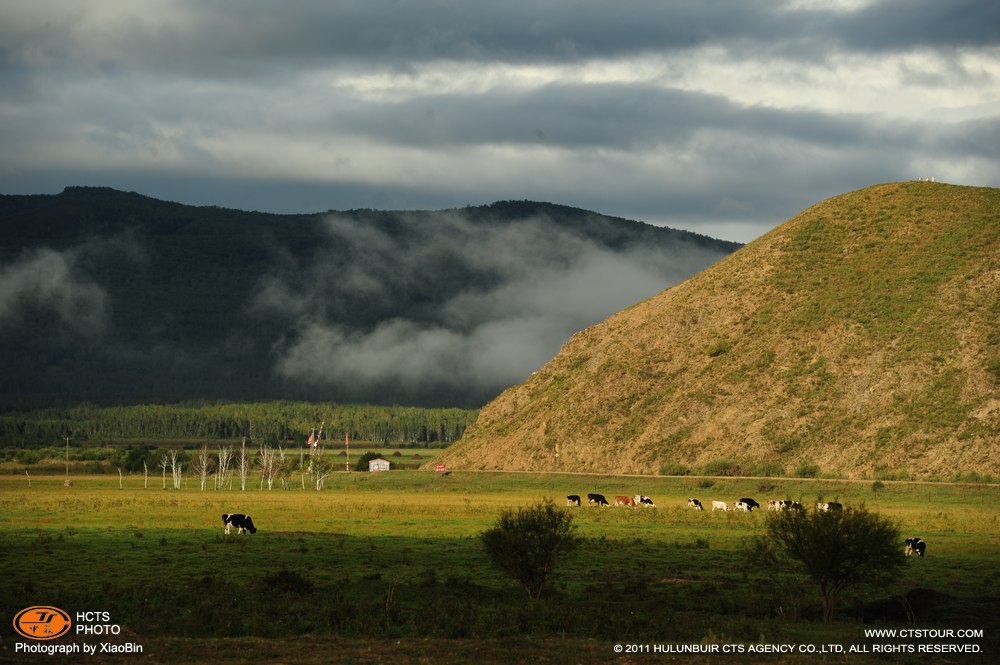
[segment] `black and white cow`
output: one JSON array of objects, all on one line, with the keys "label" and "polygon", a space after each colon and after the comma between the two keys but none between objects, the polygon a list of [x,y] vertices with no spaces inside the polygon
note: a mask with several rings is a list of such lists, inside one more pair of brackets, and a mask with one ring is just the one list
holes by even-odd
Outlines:
[{"label": "black and white cow", "polygon": [[747,505],[751,511],[754,509],[760,509],[760,504],[751,498],[740,498],[738,501]]},{"label": "black and white cow", "polygon": [[687,507],[697,510],[703,510],[703,506],[699,499],[695,498],[689,498],[687,502]]},{"label": "black and white cow", "polygon": [[741,500],[733,503],[733,510],[736,511],[751,512],[752,510],[751,506],[743,501]]},{"label": "black and white cow", "polygon": [[841,511],[843,508],[842,504],[837,502],[817,502],[816,507],[817,511],[824,512]]},{"label": "black and white cow", "polygon": [[223,514],[222,519],[224,526],[225,534],[229,534],[231,527],[237,527],[237,533],[249,532],[251,534],[255,534],[257,530],[250,516],[242,514]]},{"label": "black and white cow", "polygon": [[588,493],[588,503],[594,505],[598,505],[609,506],[607,499],[601,494],[592,493]]},{"label": "black and white cow", "polygon": [[651,498],[647,496],[639,494],[634,497],[636,505],[640,505],[646,507],[655,507],[655,504]]},{"label": "black and white cow", "polygon": [[926,549],[926,543],[920,537],[915,537],[905,539],[905,555],[910,556],[915,552],[918,556],[923,557]]},{"label": "black and white cow", "polygon": [[581,499],[579,495],[567,495],[566,500],[567,498],[567,506],[581,506]]}]

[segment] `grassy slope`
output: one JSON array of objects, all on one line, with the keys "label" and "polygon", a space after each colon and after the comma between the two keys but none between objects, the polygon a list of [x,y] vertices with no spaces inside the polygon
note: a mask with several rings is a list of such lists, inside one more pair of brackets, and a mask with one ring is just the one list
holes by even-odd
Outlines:
[{"label": "grassy slope", "polygon": [[805,462],[817,463],[823,472],[855,476],[947,477],[972,472],[1000,475],[1000,401],[997,397],[1000,338],[1000,190],[913,182],[874,186],[821,202],[708,270],[577,335],[537,374],[488,405],[463,439],[440,459],[453,467],[653,473],[670,464],[701,465],[717,459],[734,459],[746,469],[768,467],[788,471]]}]

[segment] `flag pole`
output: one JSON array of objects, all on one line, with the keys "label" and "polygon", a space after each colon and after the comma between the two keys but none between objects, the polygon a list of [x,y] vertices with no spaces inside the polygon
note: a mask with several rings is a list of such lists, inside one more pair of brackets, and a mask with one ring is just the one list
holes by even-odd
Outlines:
[{"label": "flag pole", "polygon": [[346,472],[350,473],[351,469],[350,468],[349,443],[349,432],[345,432],[345,445],[347,454],[345,467]]}]

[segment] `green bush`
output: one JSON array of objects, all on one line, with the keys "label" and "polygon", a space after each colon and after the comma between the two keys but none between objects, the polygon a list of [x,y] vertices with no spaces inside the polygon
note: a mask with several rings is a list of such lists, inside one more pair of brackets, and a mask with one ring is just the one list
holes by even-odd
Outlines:
[{"label": "green bush", "polygon": [[360,472],[367,472],[371,460],[382,458],[384,453],[380,452],[369,451],[364,453],[355,465],[354,470]]},{"label": "green bush", "polygon": [[577,546],[579,540],[572,534],[575,528],[572,524],[573,517],[571,513],[554,505],[550,498],[540,503],[525,508],[504,510],[495,525],[480,535],[488,556],[493,564],[515,579],[523,586],[531,600],[538,600],[547,578],[553,569],[557,555],[571,550]]},{"label": "green bush", "polygon": [[746,475],[744,466],[734,459],[723,459],[715,460],[706,464],[702,468],[702,475],[717,476],[741,476]]},{"label": "green bush", "polygon": [[750,469],[750,475],[760,477],[781,477],[785,475],[786,470],[783,464],[776,462],[769,462],[752,465]]},{"label": "green bush", "polygon": [[818,465],[810,461],[802,461],[796,468],[794,472],[794,476],[801,478],[816,478],[819,474],[821,469]]},{"label": "green bush", "polygon": [[824,622],[830,622],[839,593],[847,587],[887,581],[894,578],[905,561],[900,545],[900,532],[895,523],[863,508],[848,508],[838,511],[783,511],[769,514],[766,525],[767,536],[777,549],[802,564],[807,575],[819,585],[822,597]]}]

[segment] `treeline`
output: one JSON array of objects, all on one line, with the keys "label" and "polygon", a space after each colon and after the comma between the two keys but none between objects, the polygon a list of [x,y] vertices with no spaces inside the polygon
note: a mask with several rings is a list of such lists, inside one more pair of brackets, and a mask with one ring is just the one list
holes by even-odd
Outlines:
[{"label": "treeline", "polygon": [[428,408],[277,401],[272,402],[113,406],[79,405],[0,414],[0,443],[7,446],[28,447],[53,444],[70,436],[75,444],[98,444],[124,440],[176,440],[231,441],[246,437],[256,444],[284,445],[301,443],[322,426],[321,440],[328,444],[343,444],[346,435],[353,440],[389,444],[428,444],[447,445],[461,438],[467,426],[475,420],[479,411],[454,408]]}]

